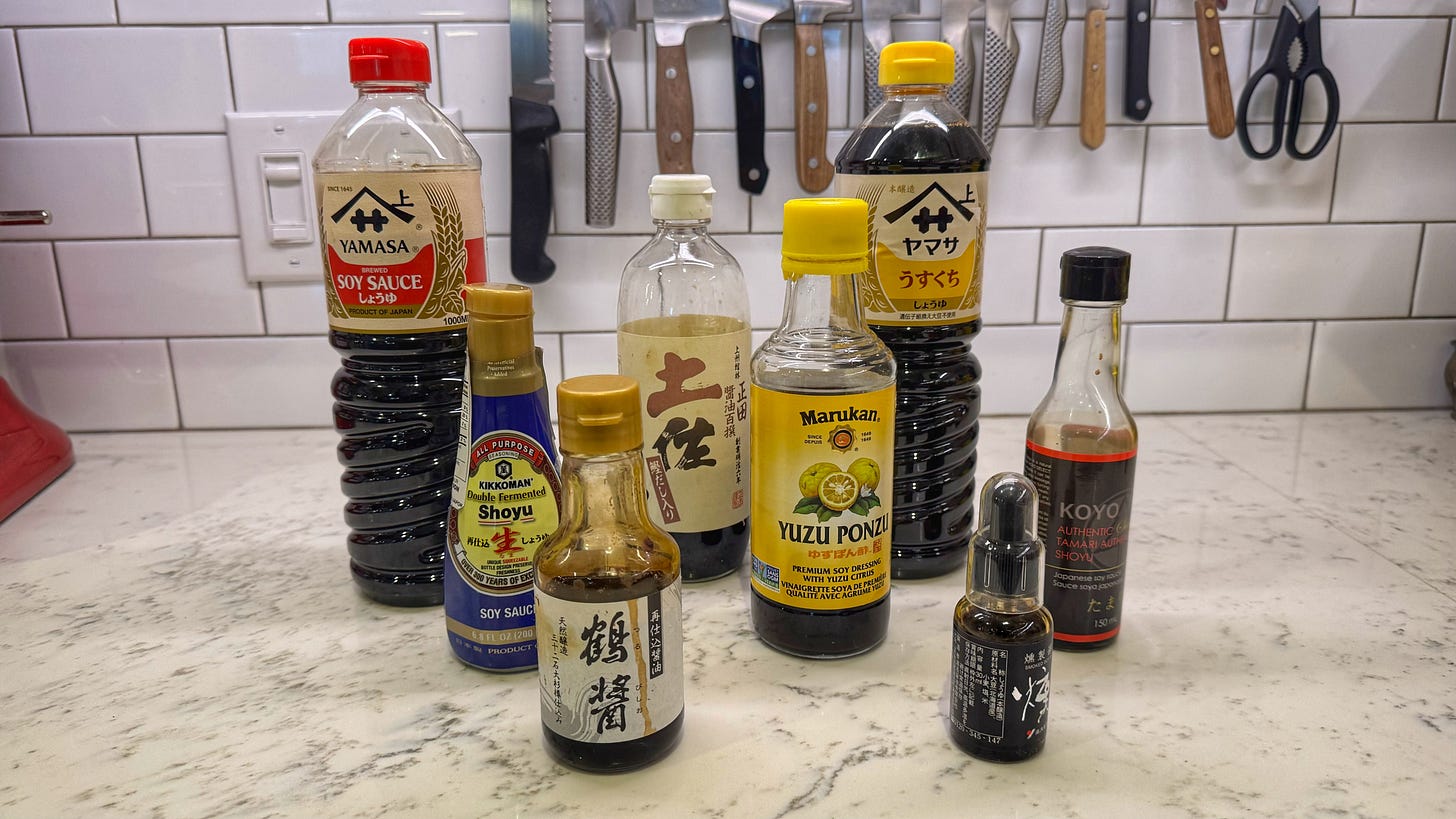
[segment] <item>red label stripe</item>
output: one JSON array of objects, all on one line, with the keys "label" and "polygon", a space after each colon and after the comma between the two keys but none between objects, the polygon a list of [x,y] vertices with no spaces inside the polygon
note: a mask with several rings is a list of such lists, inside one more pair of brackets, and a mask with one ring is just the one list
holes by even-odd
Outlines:
[{"label": "red label stripe", "polygon": [[1120,626],[1110,631],[1096,634],[1084,635],[1069,634],[1058,632],[1054,632],[1054,639],[1059,641],[1075,643],[1088,643],[1105,641],[1117,635],[1120,630]]},{"label": "red label stripe", "polygon": [[1137,453],[1136,449],[1118,453],[1101,453],[1093,454],[1064,452],[1038,445],[1027,439],[1026,445],[1028,449],[1043,455],[1061,460],[1099,463],[1125,461],[1134,458]]}]

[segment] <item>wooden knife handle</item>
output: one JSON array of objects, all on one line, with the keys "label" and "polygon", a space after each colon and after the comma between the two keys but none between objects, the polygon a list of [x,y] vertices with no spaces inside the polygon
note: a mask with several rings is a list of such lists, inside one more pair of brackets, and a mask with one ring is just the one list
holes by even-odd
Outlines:
[{"label": "wooden knife handle", "polygon": [[1200,49],[1200,57],[1209,132],[1218,139],[1226,138],[1234,132],[1235,118],[1221,28],[1215,0],[1195,0],[1195,17]]},{"label": "wooden knife handle", "polygon": [[1087,12],[1085,23],[1080,122],[1080,135],[1082,143],[1089,149],[1097,149],[1105,139],[1106,113],[1106,11],[1102,9],[1092,9]]},{"label": "wooden knife handle", "polygon": [[670,174],[682,174],[693,173],[694,110],[685,46],[660,46],[656,47],[657,77],[655,109],[656,117],[656,139],[659,173]]},{"label": "wooden knife handle", "polygon": [[832,162],[826,157],[828,100],[827,79],[822,26],[815,24],[800,24],[795,26],[795,88],[797,176],[801,188],[810,193],[818,193],[828,188],[833,178],[834,170]]}]

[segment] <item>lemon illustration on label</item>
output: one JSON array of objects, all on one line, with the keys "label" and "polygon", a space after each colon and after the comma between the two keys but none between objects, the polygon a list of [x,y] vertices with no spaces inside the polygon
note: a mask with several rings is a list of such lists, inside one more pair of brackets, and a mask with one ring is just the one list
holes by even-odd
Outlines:
[{"label": "lemon illustration on label", "polygon": [[859,458],[850,465],[847,472],[857,480],[859,484],[871,491],[877,489],[879,484],[881,475],[879,467],[874,461],[868,458]]},{"label": "lemon illustration on label", "polygon": [[834,463],[822,462],[810,466],[799,476],[798,487],[802,498],[795,507],[794,513],[813,515],[822,523],[845,512],[864,516],[882,503],[875,493],[880,481],[881,473],[879,465],[873,459],[861,458],[854,461],[846,471]]},{"label": "lemon illustration on label", "polygon": [[807,498],[818,497],[820,485],[827,476],[839,472],[839,467],[834,464],[826,462],[819,462],[806,469],[799,478],[798,485],[801,495]]},{"label": "lemon illustration on label", "polygon": [[858,498],[860,484],[851,474],[843,472],[837,472],[827,476],[820,484],[818,495],[821,502],[826,508],[836,511],[842,511],[851,507]]}]

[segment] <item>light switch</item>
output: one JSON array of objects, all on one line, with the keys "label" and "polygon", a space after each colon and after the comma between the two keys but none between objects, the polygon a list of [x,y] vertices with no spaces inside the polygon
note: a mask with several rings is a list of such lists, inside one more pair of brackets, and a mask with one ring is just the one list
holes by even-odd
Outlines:
[{"label": "light switch", "polygon": [[313,234],[309,211],[309,196],[304,184],[306,180],[304,168],[307,160],[301,151],[265,153],[260,156],[261,171],[266,193],[265,200],[266,209],[265,220],[269,238],[276,244],[307,244],[312,242]]}]

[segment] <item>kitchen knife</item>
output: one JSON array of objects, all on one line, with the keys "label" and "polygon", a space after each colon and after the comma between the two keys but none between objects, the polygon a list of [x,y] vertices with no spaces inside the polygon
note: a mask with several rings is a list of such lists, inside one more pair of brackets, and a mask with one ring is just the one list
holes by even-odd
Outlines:
[{"label": "kitchen knife", "polygon": [[731,25],[735,87],[736,132],[740,188],[756,195],[764,190],[769,172],[764,153],[765,107],[760,39],[763,24],[792,8],[792,0],[728,0],[728,11]]},{"label": "kitchen knife", "polygon": [[942,0],[941,17],[941,40],[954,48],[955,60],[953,80],[946,92],[948,102],[963,114],[969,116],[970,110],[972,82],[974,75],[974,50],[967,35],[969,30],[969,16],[973,9],[981,4],[981,0]]},{"label": "kitchen knife", "polygon": [[691,27],[720,21],[726,13],[725,0],[653,0],[653,8],[657,71],[655,111],[656,115],[656,138],[659,172],[672,174],[693,173],[694,108],[685,45],[686,34]]},{"label": "kitchen knife", "polygon": [[1152,5],[1151,0],[1128,0],[1123,111],[1127,118],[1137,121],[1144,121],[1150,113],[1152,102],[1150,95],[1148,74]]},{"label": "kitchen knife", "polygon": [[1105,95],[1106,91],[1105,69],[1106,47],[1106,14],[1109,0],[1088,0],[1085,23],[1080,122],[1080,139],[1088,149],[1097,149],[1105,139],[1106,109]]},{"label": "kitchen knife", "polygon": [[556,265],[544,252],[552,212],[552,183],[547,140],[561,129],[553,106],[554,84],[551,78],[550,0],[511,0],[509,33],[512,89],[509,103],[511,139],[511,269],[517,279],[531,284],[549,279]]},{"label": "kitchen knife", "polygon": [[1014,0],[988,0],[986,11],[986,26],[982,60],[982,119],[981,137],[988,149],[992,148],[1002,115],[1019,53],[1019,45],[1011,21],[1011,10]]},{"label": "kitchen knife", "polygon": [[1063,35],[1067,19],[1067,0],[1046,0],[1042,38],[1036,77],[1033,114],[1035,127],[1040,128],[1048,125],[1058,103],[1062,91],[1064,71],[1063,52]]},{"label": "kitchen knife", "polygon": [[611,37],[615,31],[636,29],[634,0],[587,0],[584,11],[585,91],[585,211],[587,224],[592,227],[610,227],[615,223],[621,117],[620,98],[611,57]]},{"label": "kitchen knife", "polygon": [[920,10],[920,0],[864,0],[863,13],[864,45],[863,64],[864,111],[866,116],[883,102],[883,91],[879,83],[879,70],[880,52],[893,41],[891,20],[895,15],[918,14]]},{"label": "kitchen knife", "polygon": [[794,0],[795,18],[795,83],[797,175],[800,187],[811,194],[826,190],[832,180],[834,169],[826,154],[828,114],[828,96],[822,25],[827,14],[851,12],[853,0]]},{"label": "kitchen knife", "polygon": [[1195,19],[1199,42],[1206,111],[1210,133],[1218,139],[1224,139],[1234,132],[1235,118],[1218,10],[1227,6],[1226,0],[1195,0]]}]

